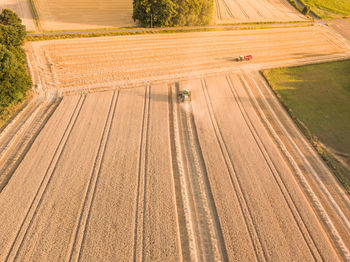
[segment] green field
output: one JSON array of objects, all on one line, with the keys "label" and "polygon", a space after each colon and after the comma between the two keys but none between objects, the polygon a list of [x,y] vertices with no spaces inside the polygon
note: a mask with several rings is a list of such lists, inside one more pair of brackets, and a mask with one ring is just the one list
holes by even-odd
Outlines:
[{"label": "green field", "polygon": [[348,0],[300,0],[303,4],[308,5],[310,6],[312,11],[318,16],[323,19],[336,19],[346,17],[350,17],[350,1]]},{"label": "green field", "polygon": [[[263,73],[265,77],[277,95],[304,132],[321,154],[335,172],[339,179],[346,187],[350,193],[350,171],[346,170],[336,161],[332,157],[327,151],[336,151],[350,156],[350,60],[344,61],[289,68],[285,68],[266,70]],[[320,145],[325,144],[328,149],[324,151]],[[345,159],[350,164],[350,159]]]}]

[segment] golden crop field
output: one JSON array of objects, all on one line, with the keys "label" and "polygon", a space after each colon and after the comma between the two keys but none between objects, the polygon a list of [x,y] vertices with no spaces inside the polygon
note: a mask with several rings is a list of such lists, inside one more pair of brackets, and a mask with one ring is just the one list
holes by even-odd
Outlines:
[{"label": "golden crop field", "polygon": [[306,17],[300,13],[287,2],[287,0],[248,0],[244,1],[234,0],[215,0],[215,11],[216,23],[228,23],[251,22],[283,21],[299,21],[306,20]]},{"label": "golden crop field", "polygon": [[[160,261],[348,261],[350,257],[350,198],[298,129],[257,69],[319,62],[350,57],[350,45],[323,25],[291,28],[145,35],[57,40],[28,43],[26,49],[36,91],[46,94],[46,101],[33,100],[0,135],[0,261]],[[182,102],[178,95],[184,88],[191,91],[191,100]],[[252,54],[253,61],[234,61],[237,54]]]},{"label": "golden crop field", "polygon": [[67,0],[53,0],[49,1],[43,0],[34,0],[35,6],[38,13],[41,25],[44,30],[66,30],[102,28],[119,27],[130,26],[134,25],[132,18],[133,7],[132,0],[120,0],[116,1],[110,0],[97,1],[93,0],[73,0],[75,1]]}]

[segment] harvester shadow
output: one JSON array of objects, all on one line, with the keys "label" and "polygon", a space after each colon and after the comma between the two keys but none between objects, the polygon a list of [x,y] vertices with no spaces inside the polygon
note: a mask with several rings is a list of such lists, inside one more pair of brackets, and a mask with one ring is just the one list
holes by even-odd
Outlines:
[{"label": "harvester shadow", "polygon": [[232,56],[229,57],[215,58],[215,60],[220,61],[237,62],[236,59],[236,57]]},{"label": "harvester shadow", "polygon": [[[150,95],[149,97],[150,101],[159,102],[164,102],[168,103],[169,101],[169,95],[164,93],[165,92],[161,93],[158,91],[156,91],[154,90],[152,85],[150,85]],[[128,92],[127,96],[145,97],[145,92]],[[176,88],[177,83],[170,83],[172,87],[170,88]],[[164,84],[163,83],[162,88],[166,89],[168,88],[168,84]],[[143,88],[142,86],[142,90],[144,90],[147,88],[146,84]],[[141,89],[140,87],[139,91]],[[128,90],[130,90],[129,88]],[[122,90],[121,92],[123,92]]]}]

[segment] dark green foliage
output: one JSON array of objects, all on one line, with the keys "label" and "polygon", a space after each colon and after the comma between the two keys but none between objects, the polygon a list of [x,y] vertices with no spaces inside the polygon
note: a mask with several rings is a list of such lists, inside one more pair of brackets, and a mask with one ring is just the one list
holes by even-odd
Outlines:
[{"label": "dark green foliage", "polygon": [[26,34],[26,30],[24,25],[21,24],[21,20],[18,16],[17,14],[12,11],[7,9],[3,9],[1,14],[0,15],[0,44],[1,44],[5,45],[8,49],[9,46],[19,47],[19,46],[23,45]]},{"label": "dark green foliage", "polygon": [[171,26],[173,18],[176,14],[175,7],[174,3],[170,0],[152,0],[154,1],[146,0],[134,0],[134,12],[133,16],[134,20],[139,20],[142,26],[149,27],[154,26],[158,27],[167,26]]},{"label": "dark green foliage", "polygon": [[17,60],[16,56],[12,53],[4,46],[0,44],[0,107],[5,107],[10,105],[16,102],[24,100],[25,93],[31,85],[31,81],[26,71],[25,66],[21,62]]},{"label": "dark green foliage", "polygon": [[21,25],[22,21],[15,12],[12,11],[8,9],[3,9],[2,13],[0,15],[0,23],[4,25]]},{"label": "dark green foliage", "polygon": [[26,55],[24,50],[22,49],[24,48],[19,47],[15,47],[11,45],[7,46],[7,48],[10,52],[16,56],[16,58],[20,63],[25,64],[26,64]]},{"label": "dark green foliage", "polygon": [[192,25],[205,25],[210,23],[212,19],[213,3],[211,0],[134,0],[134,7],[133,20],[138,20],[141,25],[147,27],[179,26]]},{"label": "dark green foliage", "polygon": [[23,45],[26,34],[25,28],[21,23],[21,19],[12,11],[4,9],[0,15],[0,111],[9,106],[23,100],[25,97],[26,91],[31,87],[31,80],[26,69],[26,58],[25,53],[21,46]]},{"label": "dark green foliage", "polygon": [[25,27],[21,25],[1,25],[0,23],[0,43],[6,46],[10,46],[11,45],[17,47],[23,45],[26,34]]},{"label": "dark green foliage", "polygon": [[302,12],[304,15],[308,15],[310,11],[310,6],[306,5],[305,6],[302,11]]}]

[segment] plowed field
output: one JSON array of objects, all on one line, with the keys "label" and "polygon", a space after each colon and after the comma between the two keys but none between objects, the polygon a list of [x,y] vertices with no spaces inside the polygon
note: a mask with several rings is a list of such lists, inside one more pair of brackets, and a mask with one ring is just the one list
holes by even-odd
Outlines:
[{"label": "plowed field", "polygon": [[9,9],[17,13],[22,20],[22,24],[26,25],[26,30],[29,31],[35,31],[36,29],[32,15],[29,4],[29,1],[25,0],[2,0],[0,3],[0,10],[5,9]]},{"label": "plowed field", "polygon": [[43,0],[34,0],[36,9],[40,20],[40,23],[44,30],[73,30],[78,29],[82,30],[86,29],[118,27],[131,26],[135,25],[132,19],[133,9],[132,0],[121,0],[117,1],[105,0],[100,1],[90,0],[49,0],[51,1]]},{"label": "plowed field", "polygon": [[[57,90],[63,97],[53,103],[53,113],[22,156],[3,161],[7,147],[17,149],[18,143],[10,143],[5,147],[0,147],[0,161],[8,163],[11,178],[0,194],[0,261],[7,261],[243,261],[342,261],[350,259],[350,201],[349,197],[288,116],[256,69],[263,67],[300,64],[349,57],[349,46],[325,27],[313,27],[248,31],[80,39],[33,43],[27,46],[30,64],[37,89],[52,97]],[[188,87],[192,93],[192,101],[180,103],[177,92]],[[254,55],[252,61],[239,63],[232,59],[242,53]],[[8,130],[23,130],[32,128],[15,124]],[[40,121],[42,115],[33,113],[33,122]],[[0,136],[0,141],[6,140],[6,136]]]},{"label": "plowed field", "polygon": [[287,0],[248,0],[244,1],[234,0],[215,0],[215,7],[216,23],[228,23],[251,22],[281,21],[299,21],[306,20],[306,17],[301,14],[293,7],[289,4]]}]

